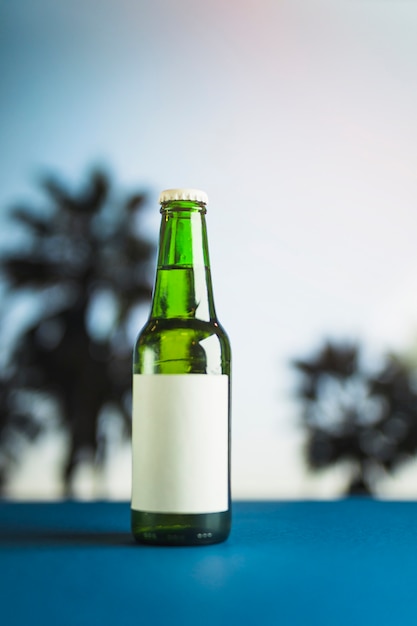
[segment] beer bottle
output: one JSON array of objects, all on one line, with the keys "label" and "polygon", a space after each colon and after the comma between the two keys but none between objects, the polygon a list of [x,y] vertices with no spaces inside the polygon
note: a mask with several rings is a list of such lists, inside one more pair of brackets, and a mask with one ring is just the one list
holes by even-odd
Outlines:
[{"label": "beer bottle", "polygon": [[228,538],[231,522],[230,472],[230,369],[231,357],[229,340],[216,315],[213,298],[205,216],[208,195],[198,189],[168,189],[160,194],[161,222],[157,269],[150,317],[138,337],[134,351],[133,381],[132,452],[133,456],[131,516],[133,535],[138,542],[171,545],[194,545],[220,542]]}]

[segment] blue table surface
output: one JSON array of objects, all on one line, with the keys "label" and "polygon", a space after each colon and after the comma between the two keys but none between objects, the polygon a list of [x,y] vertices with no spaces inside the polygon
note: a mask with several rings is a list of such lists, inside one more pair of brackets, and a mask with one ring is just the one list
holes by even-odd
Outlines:
[{"label": "blue table surface", "polygon": [[384,502],[371,499],[347,499],[333,502],[238,502],[234,504],[232,534],[226,543],[203,547],[173,548],[139,546],[132,541],[129,530],[130,511],[128,503],[0,503],[0,622],[6,626],[55,625],[59,626],[92,624],[121,626],[234,624],[312,626],[417,625],[417,502]]}]

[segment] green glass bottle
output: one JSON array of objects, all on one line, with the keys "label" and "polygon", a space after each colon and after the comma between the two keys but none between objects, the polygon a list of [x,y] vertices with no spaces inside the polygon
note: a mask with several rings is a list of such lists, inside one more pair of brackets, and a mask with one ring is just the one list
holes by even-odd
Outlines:
[{"label": "green glass bottle", "polygon": [[204,192],[193,189],[173,189],[162,192],[160,198],[162,215],[157,270],[150,318],[138,336],[134,352],[133,383],[132,451],[133,459],[131,517],[133,534],[136,540],[145,543],[172,545],[195,545],[221,542],[229,536],[231,522],[230,469],[230,369],[231,357],[229,339],[216,318],[212,289],[205,218],[207,197]]}]

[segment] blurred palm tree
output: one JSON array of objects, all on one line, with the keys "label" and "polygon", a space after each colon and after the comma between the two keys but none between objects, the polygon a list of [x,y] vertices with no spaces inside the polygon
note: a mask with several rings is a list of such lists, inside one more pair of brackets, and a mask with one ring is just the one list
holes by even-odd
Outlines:
[{"label": "blurred palm tree", "polygon": [[73,193],[53,176],[42,180],[42,187],[47,196],[47,209],[42,211],[32,208],[19,206],[12,209],[9,218],[15,228],[18,224],[26,233],[26,246],[0,253],[0,273],[6,282],[7,295],[25,294],[33,310],[38,312],[30,323],[20,329],[0,372],[0,486],[5,483],[14,462],[18,461],[21,438],[33,440],[45,431],[46,421],[39,408],[47,399],[61,428],[67,433],[69,444],[62,472],[67,493],[71,494],[74,471],[84,452],[92,453],[100,465],[105,456],[105,443],[100,426],[100,416],[109,408],[122,420],[126,434],[130,428],[130,405],[132,340],[129,336],[129,323],[137,306],[149,300],[151,293],[149,267],[154,247],[141,233],[145,195],[141,192],[131,194],[121,202],[114,199],[109,178],[103,171],[93,171],[81,192]]},{"label": "blurred palm tree", "polygon": [[306,459],[310,468],[318,471],[346,461],[350,471],[346,494],[369,494],[374,493],[381,478],[414,457],[417,450],[417,392],[415,371],[399,358],[392,355],[384,358],[382,365],[376,373],[368,372],[361,362],[359,346],[333,344],[329,342],[320,349],[317,354],[306,360],[298,360],[293,363],[301,376],[298,394],[303,406],[302,419],[307,432],[306,449]]}]

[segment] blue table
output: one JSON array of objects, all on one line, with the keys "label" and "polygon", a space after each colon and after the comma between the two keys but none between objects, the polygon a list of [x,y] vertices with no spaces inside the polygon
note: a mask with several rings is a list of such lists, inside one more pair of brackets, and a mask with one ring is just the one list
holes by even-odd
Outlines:
[{"label": "blue table", "polygon": [[341,626],[417,626],[417,503],[383,502],[367,499],[350,499],[333,502],[239,502],[234,505],[233,532],[226,543],[206,547],[178,548],[143,547],[132,543],[129,532],[129,505],[124,503],[50,503],[44,504],[0,503],[0,623],[6,626],[84,626],[206,625]]}]

